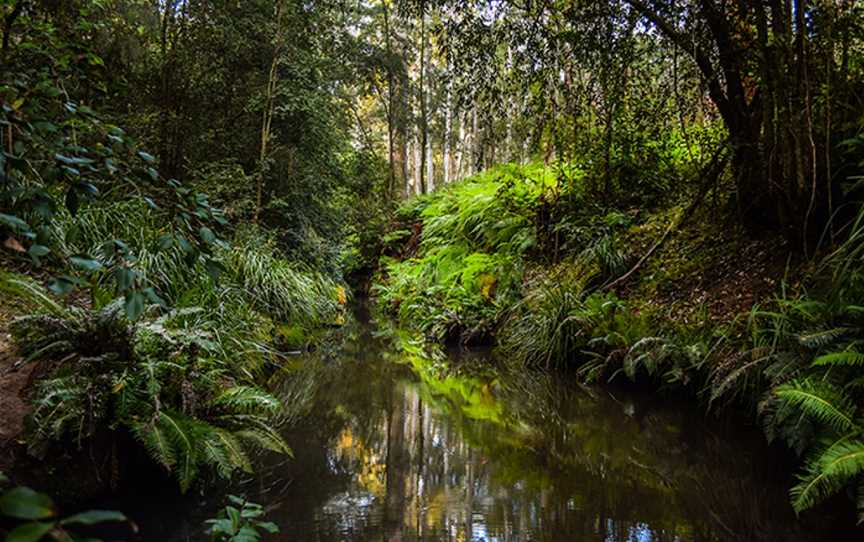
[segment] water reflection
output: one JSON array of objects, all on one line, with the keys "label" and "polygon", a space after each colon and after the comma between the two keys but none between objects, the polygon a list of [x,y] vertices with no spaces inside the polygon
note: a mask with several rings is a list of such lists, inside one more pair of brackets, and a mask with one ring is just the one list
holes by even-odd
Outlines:
[{"label": "water reflection", "polygon": [[815,540],[793,522],[783,489],[766,470],[767,461],[751,452],[760,446],[713,433],[696,413],[653,406],[604,391],[564,385],[553,377],[535,374],[477,371],[471,360],[457,360],[456,365],[390,347],[388,342],[363,334],[348,341],[348,351],[326,360],[325,383],[316,395],[313,416],[293,440],[297,459],[267,471],[266,479],[294,478],[293,489],[269,497],[286,540],[487,541],[628,541]]},{"label": "water reflection", "polygon": [[[784,479],[775,476],[786,468],[771,461],[757,432],[751,438],[707,422],[696,407],[594,388],[583,388],[562,382],[562,377],[489,369],[489,363],[463,355],[449,359],[425,355],[409,344],[396,348],[393,339],[373,336],[369,326],[357,326],[329,351],[302,358],[273,382],[290,407],[285,433],[296,454],[292,460],[271,458],[254,478],[229,488],[269,507],[269,517],[283,528],[277,539],[299,542],[368,541],[565,541],[654,542],[851,540],[829,531],[839,524],[796,522],[788,504]],[[206,540],[201,523],[224,504],[224,495],[212,490],[184,507],[165,504],[138,519],[144,539],[156,541]]]}]

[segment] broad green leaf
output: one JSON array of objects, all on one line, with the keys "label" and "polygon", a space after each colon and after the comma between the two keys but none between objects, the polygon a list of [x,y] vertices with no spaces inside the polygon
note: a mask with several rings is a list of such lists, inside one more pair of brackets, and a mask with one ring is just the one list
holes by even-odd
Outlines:
[{"label": "broad green leaf", "polygon": [[83,157],[71,157],[60,154],[56,154],[55,159],[65,165],[72,166],[89,165],[95,163],[95,160],[89,158]]},{"label": "broad green leaf", "polygon": [[170,248],[174,246],[174,241],[175,241],[173,236],[169,234],[166,234],[161,236],[158,240],[158,249],[161,251],[169,250]]},{"label": "broad green leaf", "polygon": [[55,514],[53,501],[47,496],[26,487],[20,487],[9,490],[0,497],[0,513],[8,517],[20,519],[35,520],[51,518]]},{"label": "broad green leaf", "polygon": [[38,542],[50,532],[54,527],[54,523],[34,522],[21,525],[17,527],[7,534],[4,542]]},{"label": "broad green leaf", "polygon": [[50,253],[50,249],[43,245],[33,244],[28,251],[29,254],[34,257],[37,258],[45,256]]},{"label": "broad green leaf", "polygon": [[114,277],[118,292],[124,292],[131,288],[134,283],[135,277],[135,272],[129,268],[120,267],[115,270]]},{"label": "broad green leaf", "polygon": [[233,538],[233,542],[256,542],[260,540],[260,536],[256,530],[249,526],[243,526],[237,533]]},{"label": "broad green leaf", "polygon": [[181,237],[177,237],[177,241],[182,251],[186,253],[190,253],[194,252],[194,248],[192,244],[184,237],[180,236]]},{"label": "broad green leaf", "polygon": [[69,258],[69,259],[72,264],[88,271],[95,272],[101,271],[104,267],[99,261],[87,257],[77,256],[73,256]]},{"label": "broad green leaf", "polygon": [[131,321],[137,321],[144,312],[145,304],[144,294],[139,291],[133,291],[127,293],[125,297],[125,310],[127,318]]},{"label": "broad green leaf", "polygon": [[50,280],[47,286],[49,290],[59,296],[64,296],[71,292],[75,286],[74,282],[65,277],[57,277]]},{"label": "broad green leaf", "polygon": [[28,224],[23,220],[13,215],[9,215],[0,213],[0,224],[4,224],[15,231],[26,231],[30,229]]},{"label": "broad green leaf", "polygon": [[154,156],[146,152],[142,151],[138,151],[138,156],[142,158],[145,162],[150,163],[155,163],[155,159],[156,160]]},{"label": "broad green leaf", "polygon": [[122,522],[127,520],[125,515],[116,511],[96,510],[92,510],[71,516],[63,520],[61,524],[66,525],[70,524],[93,525],[108,522]]},{"label": "broad green leaf", "polygon": [[148,287],[143,290],[143,293],[148,300],[152,303],[164,307],[168,306],[167,305],[164,300],[160,298],[156,292],[153,287]]},{"label": "broad green leaf", "polygon": [[216,241],[216,237],[213,231],[209,227],[203,226],[199,229],[199,234],[201,238],[204,242],[208,244],[212,244]]},{"label": "broad green leaf", "polygon": [[271,522],[264,522],[262,523],[258,523],[258,527],[267,532],[271,534],[275,534],[279,532],[279,527],[275,523]]}]

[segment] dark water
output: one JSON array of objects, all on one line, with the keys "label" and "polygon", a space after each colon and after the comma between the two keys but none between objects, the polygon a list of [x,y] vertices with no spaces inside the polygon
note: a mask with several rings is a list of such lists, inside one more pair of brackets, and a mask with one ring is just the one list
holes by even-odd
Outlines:
[{"label": "dark water", "polygon": [[[270,518],[282,527],[275,540],[298,541],[739,541],[853,540],[838,533],[840,526],[821,515],[796,522],[788,504],[782,464],[767,452],[758,433],[739,434],[708,419],[694,406],[562,383],[565,378],[478,368],[487,365],[468,355],[449,361],[394,347],[391,339],[374,336],[371,327],[359,326],[344,337],[344,344],[333,352],[303,358],[275,384],[295,412],[292,429],[285,431],[296,455],[290,462],[266,457],[256,476],[228,489],[267,506]],[[182,500],[147,498],[151,504],[136,514],[143,539],[155,541],[206,540],[201,522],[224,504],[224,491],[211,490]]]}]

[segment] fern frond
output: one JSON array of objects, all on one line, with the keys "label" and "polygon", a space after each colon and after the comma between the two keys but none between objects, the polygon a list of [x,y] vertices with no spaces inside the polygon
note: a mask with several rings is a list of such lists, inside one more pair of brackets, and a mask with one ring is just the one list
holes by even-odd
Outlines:
[{"label": "fern frond", "polygon": [[796,512],[801,512],[812,507],[840,490],[849,483],[864,473],[864,443],[860,440],[852,440],[844,437],[820,451],[808,462],[807,473],[800,477],[800,482],[791,490],[792,504]]},{"label": "fern frond", "polygon": [[813,366],[828,366],[833,365],[856,366],[860,366],[864,365],[864,353],[861,353],[853,351],[843,351],[841,352],[835,352],[817,357],[813,362]]},{"label": "fern frond", "polygon": [[798,335],[798,342],[804,347],[812,349],[821,348],[826,346],[845,336],[853,330],[844,326],[831,329],[803,334]]},{"label": "fern frond", "polygon": [[721,380],[715,383],[711,387],[711,395],[709,400],[709,404],[713,404],[717,400],[738,384],[741,380],[745,380],[761,365],[768,360],[773,359],[770,355],[760,356],[739,366],[729,373]]},{"label": "fern frond", "polygon": [[219,473],[223,478],[228,478],[235,468],[247,473],[252,473],[252,465],[239,440],[227,430],[210,425],[211,430],[202,441],[205,457],[207,462],[216,466]]},{"label": "fern frond", "polygon": [[147,422],[138,422],[130,425],[133,434],[144,447],[153,459],[170,471],[176,463],[176,454],[171,444],[170,440],[163,427],[159,424]]},{"label": "fern frond", "polygon": [[179,413],[160,411],[157,424],[162,428],[176,454],[175,471],[180,485],[181,491],[185,493],[189,488],[197,475],[197,452],[194,436],[190,430],[195,426]]},{"label": "fern frond", "polygon": [[231,412],[255,414],[275,414],[282,406],[279,400],[270,394],[258,388],[250,386],[236,386],[226,390],[213,400],[212,406]]},{"label": "fern frond", "polygon": [[58,316],[66,314],[66,310],[61,304],[54,300],[42,286],[30,279],[22,276],[4,272],[0,274],[0,292],[8,295],[13,296],[26,304],[33,306],[40,312]]},{"label": "fern frond", "polygon": [[293,456],[293,452],[284,440],[268,422],[259,416],[247,415],[234,415],[230,416],[224,416],[219,419],[226,422],[236,428],[231,433],[242,439],[257,445],[265,449],[290,456]]},{"label": "fern frond", "polygon": [[799,409],[806,415],[834,429],[839,433],[846,433],[858,427],[854,420],[855,410],[855,405],[848,396],[831,384],[804,379],[780,386],[774,390],[775,395],[786,404]]}]

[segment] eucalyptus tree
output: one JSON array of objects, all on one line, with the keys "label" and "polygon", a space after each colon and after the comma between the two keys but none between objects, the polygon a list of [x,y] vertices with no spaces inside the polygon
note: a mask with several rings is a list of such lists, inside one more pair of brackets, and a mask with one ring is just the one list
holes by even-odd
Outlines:
[{"label": "eucalyptus tree", "polygon": [[[481,97],[486,106],[501,111],[504,101],[501,84],[513,70],[527,104],[540,119],[533,130],[535,145],[546,138],[546,156],[554,155],[566,140],[579,140],[576,124],[603,125],[601,138],[589,128],[585,141],[604,140],[603,162],[610,163],[607,154],[614,146],[616,116],[623,111],[622,102],[639,108],[636,96],[647,98],[644,87],[654,90],[653,119],[685,117],[663,97],[681,105],[681,90],[703,94],[711,106],[702,117],[718,116],[726,132],[733,173],[734,203],[742,222],[750,226],[777,228],[794,237],[812,238],[837,207],[844,162],[837,149],[838,143],[853,134],[859,103],[854,89],[861,79],[860,67],[851,59],[861,52],[861,7],[850,1],[808,0],[773,1],[689,0],[612,0],[600,2],[580,0],[500,1],[453,0],[436,3],[445,15],[451,61],[461,76],[463,93]],[[572,138],[561,138],[562,111],[569,109],[574,119]],[[631,117],[637,120],[648,118],[645,114]]]}]

